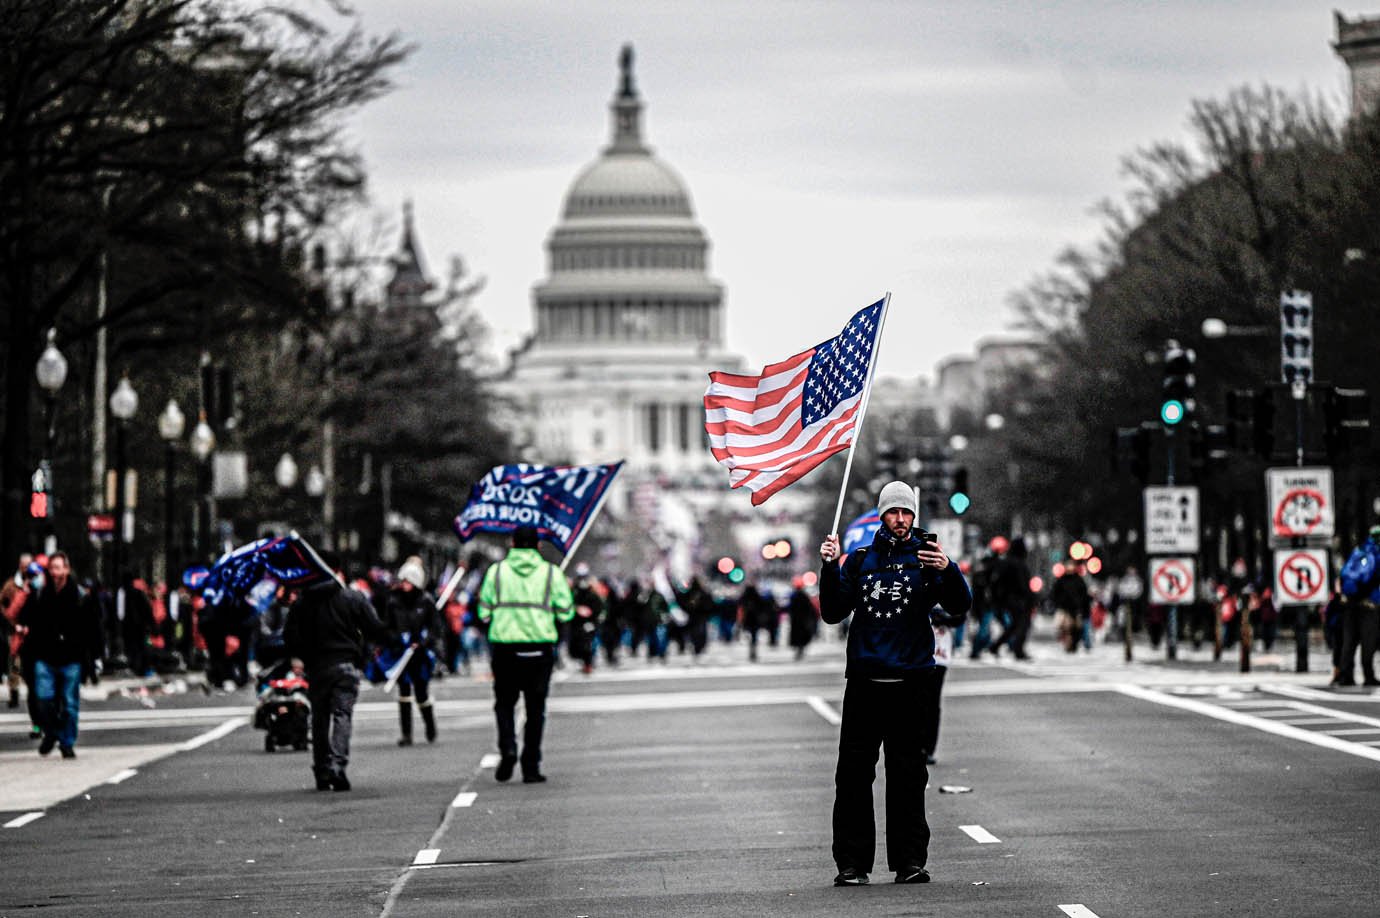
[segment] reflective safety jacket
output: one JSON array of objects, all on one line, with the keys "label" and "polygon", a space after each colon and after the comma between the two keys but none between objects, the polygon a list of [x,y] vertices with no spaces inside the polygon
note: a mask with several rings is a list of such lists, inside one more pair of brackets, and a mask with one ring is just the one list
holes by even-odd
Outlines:
[{"label": "reflective safety jacket", "polygon": [[554,644],[558,639],[556,621],[570,621],[574,614],[572,594],[564,573],[541,557],[536,549],[512,548],[504,559],[490,567],[486,573],[480,589],[478,618],[489,623],[488,641],[501,644]]}]

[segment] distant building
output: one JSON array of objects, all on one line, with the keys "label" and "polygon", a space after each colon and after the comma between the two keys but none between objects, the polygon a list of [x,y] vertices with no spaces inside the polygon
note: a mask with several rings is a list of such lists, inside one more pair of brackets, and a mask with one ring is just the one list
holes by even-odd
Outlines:
[{"label": "distant building", "polygon": [[[509,426],[525,460],[543,464],[628,461],[619,487],[612,492],[605,511],[646,547],[648,531],[660,550],[671,554],[673,571],[685,576],[708,553],[733,551],[728,532],[702,532],[706,519],[744,518],[750,500],[746,492],[729,492],[727,475],[709,453],[702,403],[710,369],[744,372],[742,359],[724,347],[724,287],[708,274],[709,239],[695,217],[687,184],[644,142],[642,101],[634,82],[632,48],[625,46],[620,58],[620,77],[612,104],[611,140],[598,157],[578,174],[566,194],[559,221],[547,239],[547,276],[533,288],[534,331],[511,355],[510,366],[492,385],[511,411]],[[639,545],[626,544],[610,565],[635,573]],[[799,505],[799,496],[773,498],[776,511]]]},{"label": "distant building", "polygon": [[1012,383],[1016,374],[1032,369],[1038,374],[1039,345],[1029,337],[1011,335],[989,337],[978,340],[974,356],[957,355],[946,358],[937,365],[934,392],[935,411],[940,427],[951,428],[958,416],[965,415],[975,420],[988,413],[1002,413],[1007,409],[999,400],[1002,392]]},{"label": "distant building", "polygon": [[1350,20],[1338,11],[1335,15],[1337,32],[1337,38],[1332,47],[1347,65],[1351,80],[1351,113],[1353,117],[1373,111],[1380,100],[1380,18],[1359,18]]}]

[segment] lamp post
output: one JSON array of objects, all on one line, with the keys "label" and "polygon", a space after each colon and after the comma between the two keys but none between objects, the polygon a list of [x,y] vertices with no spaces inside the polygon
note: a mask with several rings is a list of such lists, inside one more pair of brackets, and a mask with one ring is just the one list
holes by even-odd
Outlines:
[{"label": "lamp post", "polygon": [[191,449],[198,462],[196,530],[196,550],[199,561],[206,562],[210,553],[210,515],[211,489],[209,460],[215,447],[215,435],[208,422],[204,408],[199,414],[198,422],[191,435]]},{"label": "lamp post", "polygon": [[[320,466],[313,464],[309,469],[304,482],[304,487],[308,496],[314,499],[322,499],[326,489],[326,477]],[[327,529],[328,524],[322,506],[323,516],[321,524],[320,537],[322,546],[329,544],[329,537]]]},{"label": "lamp post", "polygon": [[46,433],[44,457],[41,464],[41,473],[44,479],[47,519],[52,520],[55,512],[53,480],[51,469],[55,435],[55,397],[65,382],[68,371],[68,362],[55,345],[56,330],[51,328],[48,333],[47,344],[37,363],[35,373],[40,386],[46,393]]},{"label": "lamp post", "polygon": [[109,408],[112,416],[117,420],[116,437],[115,515],[116,519],[112,577],[117,589],[125,565],[124,551],[127,540],[125,520],[127,502],[125,480],[127,466],[126,445],[126,434],[128,422],[138,410],[138,396],[129,382],[127,375],[123,375],[109,399]]},{"label": "lamp post", "polygon": [[170,596],[175,590],[173,577],[177,567],[174,557],[174,513],[175,447],[185,431],[185,417],[175,399],[170,399],[158,419],[158,428],[160,436],[165,442],[164,513],[164,562],[163,581]]}]

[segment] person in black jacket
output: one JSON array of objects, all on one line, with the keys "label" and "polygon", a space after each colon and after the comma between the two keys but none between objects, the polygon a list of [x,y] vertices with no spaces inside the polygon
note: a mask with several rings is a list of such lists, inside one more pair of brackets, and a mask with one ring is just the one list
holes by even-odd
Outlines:
[{"label": "person in black jacket", "polygon": [[427,743],[437,740],[437,728],[429,690],[434,663],[433,645],[442,633],[440,615],[434,600],[426,590],[425,572],[420,557],[408,557],[399,570],[397,583],[388,595],[387,620],[393,648],[399,658],[411,647],[413,653],[397,681],[400,724],[399,746],[412,746],[412,703],[414,693],[423,721]]},{"label": "person in black jacket", "polygon": [[367,640],[385,641],[389,632],[365,597],[344,586],[337,561],[327,555],[326,560],[339,579],[307,587],[291,610],[284,630],[285,645],[293,657],[301,660],[307,674],[312,712],[313,767],[317,790],[349,791],[352,787],[346,774],[352,727],[352,715],[357,696]]},{"label": "person in black jacket", "polygon": [[934,622],[952,626],[961,623],[973,599],[964,577],[933,537],[921,540],[912,530],[918,505],[913,490],[898,480],[883,487],[877,505],[883,521],[870,547],[856,550],[841,567],[839,535],[831,533],[821,545],[821,614],[825,622],[833,625],[853,616],[849,633],[833,821],[833,857],[839,870],[835,886],[866,885],[873,865],[876,844],[872,789],[879,749],[886,748],[887,861],[897,883],[925,883],[930,879],[926,869],[930,831],[925,817],[924,792],[928,779],[922,720],[933,707],[926,694],[934,690]]},{"label": "person in black jacket", "polygon": [[34,664],[34,686],[43,734],[39,749],[40,755],[48,755],[56,744],[64,758],[74,758],[79,719],[80,689],[83,670],[91,661],[94,649],[100,644],[100,622],[83,598],[71,573],[70,563],[65,552],[55,552],[49,559],[46,581],[38,595],[21,609],[19,623],[26,631],[22,651]]}]

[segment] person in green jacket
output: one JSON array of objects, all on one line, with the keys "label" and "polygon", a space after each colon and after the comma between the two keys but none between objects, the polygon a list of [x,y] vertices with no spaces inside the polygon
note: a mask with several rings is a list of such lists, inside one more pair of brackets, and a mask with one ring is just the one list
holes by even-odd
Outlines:
[{"label": "person in green jacket", "polygon": [[519,760],[515,726],[515,707],[520,694],[524,697],[526,716],[521,763],[524,783],[545,782],[540,766],[546,702],[558,638],[557,621],[570,621],[574,614],[572,592],[563,571],[539,556],[537,530],[524,526],[513,533],[510,552],[486,572],[480,589],[478,618],[488,626],[500,760],[494,777],[502,783],[510,779]]}]

